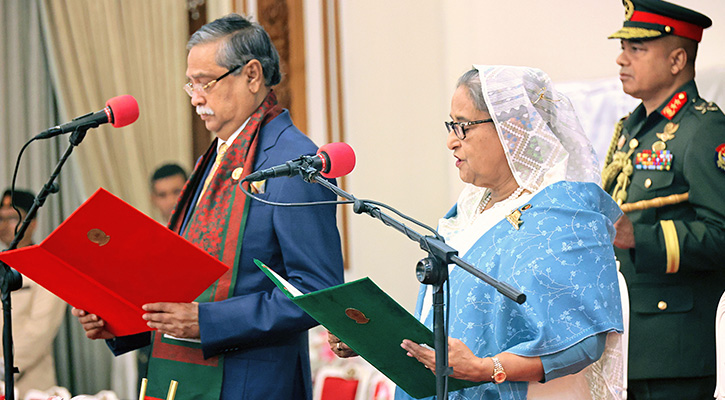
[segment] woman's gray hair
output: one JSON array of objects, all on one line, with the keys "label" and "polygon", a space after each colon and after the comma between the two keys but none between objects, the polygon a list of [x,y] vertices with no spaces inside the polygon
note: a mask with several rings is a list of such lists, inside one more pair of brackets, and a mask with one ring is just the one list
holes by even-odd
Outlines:
[{"label": "woman's gray hair", "polygon": [[488,109],[486,105],[482,91],[482,87],[479,72],[478,70],[474,68],[463,74],[458,80],[456,87],[465,86],[468,90],[469,95],[475,106],[478,111],[488,112]]},{"label": "woman's gray hair", "polygon": [[[197,45],[215,42],[219,40],[225,40],[216,55],[216,63],[224,68],[231,69],[239,65],[245,65],[254,58],[261,63],[266,86],[273,86],[281,82],[280,61],[279,55],[267,32],[258,24],[238,14],[230,14],[204,25],[192,35],[187,44],[187,51]],[[240,69],[233,74],[241,74]]]}]

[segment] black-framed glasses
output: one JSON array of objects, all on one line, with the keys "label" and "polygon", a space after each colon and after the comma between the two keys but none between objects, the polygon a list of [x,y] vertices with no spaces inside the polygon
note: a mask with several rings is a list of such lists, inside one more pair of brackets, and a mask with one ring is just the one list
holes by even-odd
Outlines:
[{"label": "black-framed glasses", "polygon": [[457,138],[461,140],[464,140],[466,136],[466,128],[471,126],[480,124],[485,123],[493,122],[493,118],[488,118],[490,119],[472,121],[464,122],[457,122],[453,121],[445,122],[446,127],[449,134],[452,129]]},{"label": "black-framed glasses", "polygon": [[234,72],[244,65],[237,65],[222,75],[215,79],[203,85],[198,83],[193,85],[190,81],[183,87],[186,92],[191,98],[195,92],[200,95],[206,95],[208,90],[212,88],[215,84],[221,80]]}]

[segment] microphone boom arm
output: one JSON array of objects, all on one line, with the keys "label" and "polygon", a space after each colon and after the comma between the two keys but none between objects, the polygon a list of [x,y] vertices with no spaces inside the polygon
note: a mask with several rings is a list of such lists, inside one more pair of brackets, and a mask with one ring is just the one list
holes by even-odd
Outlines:
[{"label": "microphone boom arm", "polygon": [[332,191],[340,197],[354,201],[353,211],[358,214],[365,213],[404,234],[410,239],[419,243],[421,248],[442,261],[444,265],[455,264],[492,286],[499,292],[510,299],[520,304],[525,302],[526,296],[519,290],[504,282],[499,281],[479,270],[458,256],[458,251],[447,245],[444,241],[431,236],[424,236],[417,232],[408,228],[406,225],[398,221],[362,200],[358,199],[353,195],[334,185],[325,179],[316,175],[312,177],[315,182],[320,184]]},{"label": "microphone boom arm", "polygon": [[[14,400],[14,373],[20,372],[14,365],[14,354],[12,332],[12,313],[11,292],[18,290],[22,287],[22,277],[19,273],[4,262],[0,261],[0,288],[3,312],[3,329],[2,333],[4,365],[5,399]],[[9,247],[4,251],[16,249],[23,237],[38,209],[42,206],[49,195],[58,191],[58,187],[54,182],[59,175],[63,166],[72,153],[73,149],[81,143],[91,126],[80,128],[72,133],[69,140],[70,144],[57,164],[48,181],[35,198],[33,204],[26,214]]]}]

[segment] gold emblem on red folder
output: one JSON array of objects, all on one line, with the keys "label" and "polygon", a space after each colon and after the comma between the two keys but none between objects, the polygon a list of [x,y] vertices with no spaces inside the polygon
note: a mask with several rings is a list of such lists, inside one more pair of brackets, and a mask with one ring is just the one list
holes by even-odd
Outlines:
[{"label": "gold emblem on red folder", "polygon": [[95,228],[88,231],[87,236],[90,241],[99,245],[99,247],[106,245],[110,241],[110,237],[103,231]]},{"label": "gold emblem on red folder", "polygon": [[365,316],[364,313],[356,309],[352,308],[348,308],[345,310],[345,314],[359,324],[365,324],[367,323],[371,320]]}]

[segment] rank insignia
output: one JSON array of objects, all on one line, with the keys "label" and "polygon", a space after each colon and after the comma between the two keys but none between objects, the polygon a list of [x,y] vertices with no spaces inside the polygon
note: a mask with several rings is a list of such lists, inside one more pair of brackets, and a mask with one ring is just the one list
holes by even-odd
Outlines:
[{"label": "rank insignia", "polygon": [[715,159],[716,159],[716,164],[718,168],[725,172],[725,143],[719,145],[716,150],[717,152]]},{"label": "rank insignia", "polygon": [[703,101],[701,104],[694,106],[695,110],[699,111],[703,114],[706,114],[706,112],[711,111],[717,111],[718,107],[712,102],[707,102]]},{"label": "rank insignia", "polygon": [[685,91],[675,94],[668,104],[664,107],[661,113],[666,118],[671,120],[684,105],[687,101],[687,95]]},{"label": "rank insignia", "polygon": [[655,151],[651,150],[645,150],[635,155],[635,169],[644,170],[654,170],[667,171],[671,169],[673,157],[672,153],[668,150],[659,150]]}]

